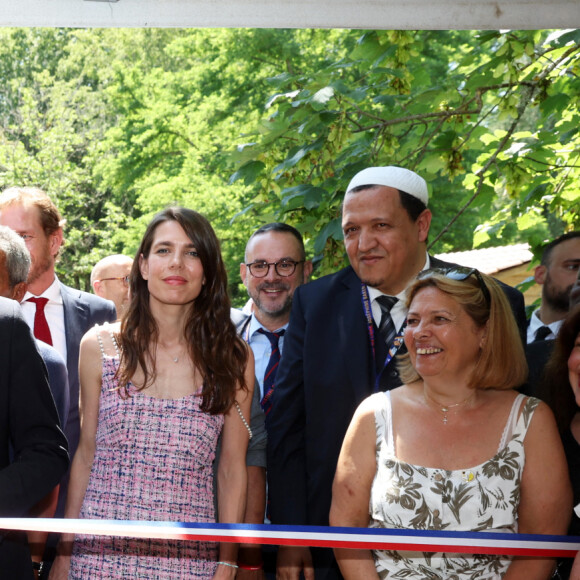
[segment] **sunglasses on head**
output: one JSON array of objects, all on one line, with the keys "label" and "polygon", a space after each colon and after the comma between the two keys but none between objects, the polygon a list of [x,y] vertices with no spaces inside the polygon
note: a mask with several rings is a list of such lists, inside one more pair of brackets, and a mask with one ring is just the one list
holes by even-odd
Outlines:
[{"label": "sunglasses on head", "polygon": [[420,272],[417,279],[427,278],[432,273],[436,273],[457,281],[463,281],[473,275],[476,279],[487,303],[488,309],[491,305],[491,296],[488,288],[481,274],[477,269],[460,266],[456,266],[448,268],[434,268]]}]

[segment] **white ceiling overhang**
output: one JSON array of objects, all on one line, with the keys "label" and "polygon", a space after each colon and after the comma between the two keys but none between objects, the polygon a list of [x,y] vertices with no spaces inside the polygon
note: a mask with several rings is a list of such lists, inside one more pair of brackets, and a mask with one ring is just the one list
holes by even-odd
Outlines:
[{"label": "white ceiling overhang", "polygon": [[99,27],[244,27],[273,28],[341,28],[397,29],[535,29],[580,27],[580,0],[308,0],[38,0],[0,0],[0,26]]}]

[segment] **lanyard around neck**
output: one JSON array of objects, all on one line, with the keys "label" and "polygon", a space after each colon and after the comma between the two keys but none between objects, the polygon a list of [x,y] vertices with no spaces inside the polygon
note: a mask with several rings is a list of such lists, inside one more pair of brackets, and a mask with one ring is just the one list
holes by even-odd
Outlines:
[{"label": "lanyard around neck", "polygon": [[[361,294],[363,309],[365,315],[372,354],[372,360],[375,361],[376,357],[376,344],[375,331],[372,313],[370,297],[369,297],[367,285],[361,282]],[[398,332],[390,346],[382,368],[380,372],[375,374],[374,392],[379,392],[380,380],[385,370],[403,343],[403,334],[406,323],[404,322]]]}]

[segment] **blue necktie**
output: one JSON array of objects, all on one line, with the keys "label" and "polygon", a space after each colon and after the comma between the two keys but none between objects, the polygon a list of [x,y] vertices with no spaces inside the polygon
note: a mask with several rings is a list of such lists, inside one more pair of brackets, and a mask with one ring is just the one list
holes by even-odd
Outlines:
[{"label": "blue necktie", "polygon": [[261,328],[258,331],[266,336],[270,342],[271,346],[271,353],[265,373],[263,383],[263,389],[264,395],[260,403],[265,414],[268,414],[271,408],[272,404],[271,398],[273,394],[275,378],[280,359],[279,338],[284,335],[285,330],[281,330],[277,333],[268,332]]}]

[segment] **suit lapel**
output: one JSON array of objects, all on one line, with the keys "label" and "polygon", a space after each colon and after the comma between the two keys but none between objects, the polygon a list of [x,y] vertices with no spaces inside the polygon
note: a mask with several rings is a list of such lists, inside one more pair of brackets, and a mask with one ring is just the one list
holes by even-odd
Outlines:
[{"label": "suit lapel", "polygon": [[361,292],[361,282],[351,268],[343,282],[342,295],[339,299],[341,304],[339,319],[339,337],[343,337],[342,343],[336,350],[343,356],[349,378],[354,390],[357,401],[361,401],[374,392],[375,373],[374,364],[372,360],[370,344],[362,303]]},{"label": "suit lapel", "polygon": [[78,363],[78,355],[80,343],[83,334],[82,329],[87,327],[88,321],[88,305],[81,301],[81,294],[61,284],[61,294],[63,302],[64,323],[67,351],[67,368],[74,368]]}]

